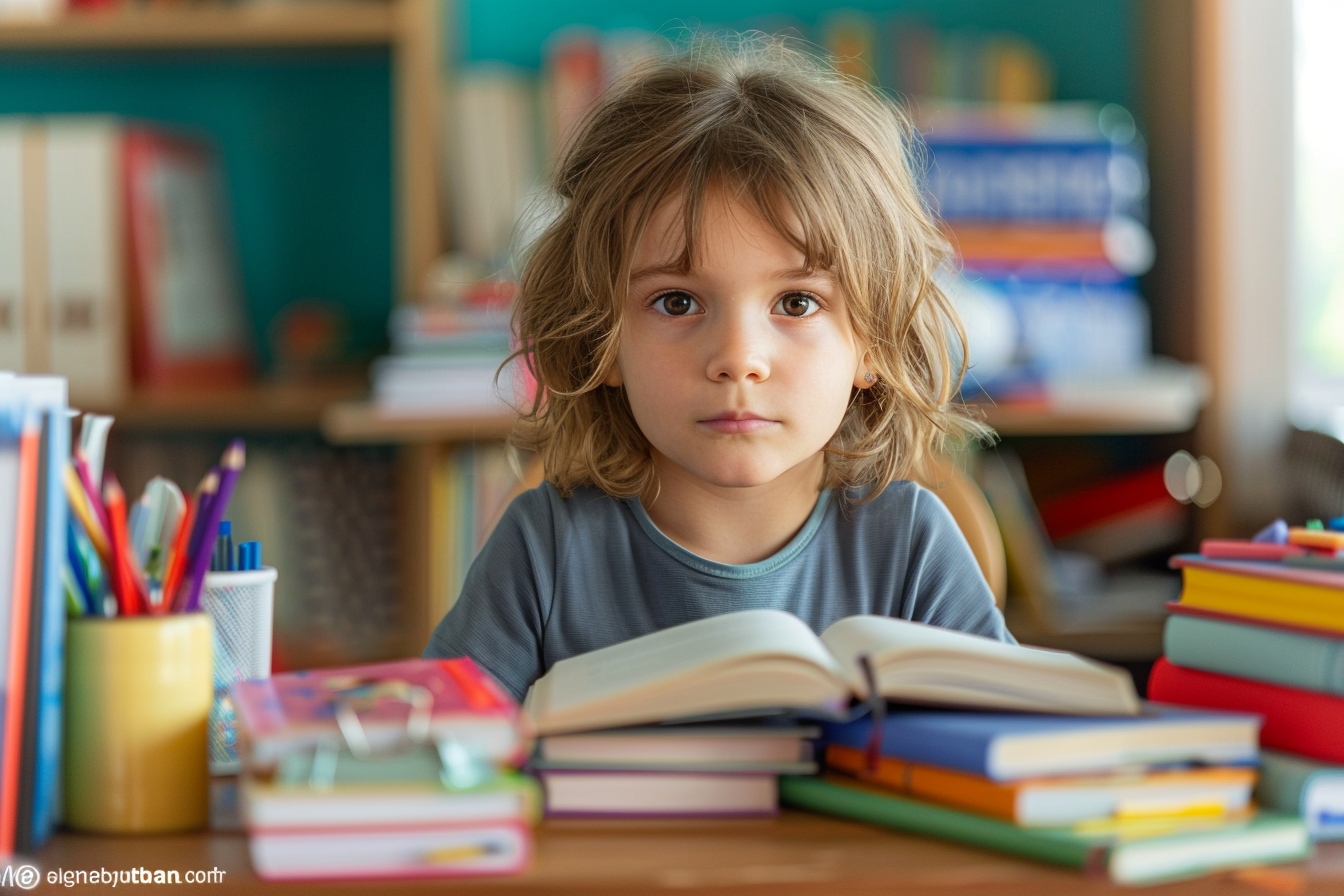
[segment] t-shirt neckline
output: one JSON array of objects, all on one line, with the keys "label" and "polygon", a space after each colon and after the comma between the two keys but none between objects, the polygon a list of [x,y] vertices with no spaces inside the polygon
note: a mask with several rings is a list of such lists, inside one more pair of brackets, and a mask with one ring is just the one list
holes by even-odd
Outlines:
[{"label": "t-shirt neckline", "polygon": [[643,531],[661,550],[685,565],[701,572],[722,578],[747,579],[762,576],[778,569],[792,560],[812,541],[831,501],[831,489],[821,491],[814,507],[800,530],[775,554],[754,563],[740,565],[721,563],[707,559],[681,546],[660,531],[636,496],[624,501]]}]

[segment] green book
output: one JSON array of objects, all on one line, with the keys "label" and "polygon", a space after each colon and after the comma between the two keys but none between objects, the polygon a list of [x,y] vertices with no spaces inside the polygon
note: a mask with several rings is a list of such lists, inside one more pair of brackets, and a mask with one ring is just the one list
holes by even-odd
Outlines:
[{"label": "green book", "polygon": [[1102,828],[1022,828],[1011,823],[882,792],[858,782],[832,777],[782,776],[779,783],[782,804],[1019,855],[1051,863],[1083,869],[1121,883],[1152,883],[1197,876],[1205,873],[1244,866],[1297,860],[1307,856],[1310,846],[1305,825],[1300,818],[1263,811],[1246,820],[1196,826],[1174,833],[1154,828],[1139,834],[1133,826],[1119,836],[1114,826]]}]

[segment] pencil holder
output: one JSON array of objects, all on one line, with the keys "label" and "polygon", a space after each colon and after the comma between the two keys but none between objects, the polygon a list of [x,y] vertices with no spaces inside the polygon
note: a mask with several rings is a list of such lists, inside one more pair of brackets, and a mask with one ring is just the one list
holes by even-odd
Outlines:
[{"label": "pencil holder", "polygon": [[258,570],[231,572],[212,572],[206,576],[201,596],[201,607],[214,621],[214,694],[209,723],[209,766],[212,774],[232,774],[237,772],[239,764],[235,748],[235,716],[228,695],[229,688],[238,680],[269,677],[271,664],[274,589],[278,574],[274,568],[266,567]]},{"label": "pencil holder", "polygon": [[71,828],[92,832],[129,833],[183,831],[204,828],[208,820],[207,722],[211,703],[211,619],[202,612],[158,616],[86,617],[70,619],[67,632],[64,761],[64,821]]}]

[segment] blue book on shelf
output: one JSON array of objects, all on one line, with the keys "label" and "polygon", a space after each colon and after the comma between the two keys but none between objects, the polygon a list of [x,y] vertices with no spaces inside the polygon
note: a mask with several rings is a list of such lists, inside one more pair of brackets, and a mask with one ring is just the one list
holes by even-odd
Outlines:
[{"label": "blue book on shelf", "polygon": [[[995,780],[1015,780],[1039,776],[1092,773],[1137,766],[1191,764],[1253,764],[1257,761],[1260,718],[1252,714],[1213,712],[1146,703],[1143,715],[1124,717],[1069,716],[1019,713],[964,712],[944,710],[905,710],[889,713],[883,724],[879,752],[885,756],[982,775]],[[853,721],[826,725],[824,741],[856,749],[868,749],[874,720],[867,716]]]},{"label": "blue book on shelf", "polygon": [[1169,616],[1164,628],[1164,653],[1172,663],[1190,668],[1317,692],[1344,696],[1344,639],[1246,622],[1182,615]]},{"label": "blue book on shelf", "polygon": [[943,138],[931,136],[926,141],[932,157],[926,184],[941,217],[948,221],[1059,222],[1098,224],[1118,214],[1146,221],[1147,172],[1145,159],[1132,145],[1120,146],[1099,137],[1095,140],[1035,140]]}]

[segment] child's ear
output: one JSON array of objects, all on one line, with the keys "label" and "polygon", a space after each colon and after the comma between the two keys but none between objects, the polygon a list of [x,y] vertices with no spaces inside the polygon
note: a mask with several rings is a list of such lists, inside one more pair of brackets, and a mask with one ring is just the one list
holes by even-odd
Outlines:
[{"label": "child's ear", "polygon": [[619,387],[623,385],[623,381],[618,364],[613,363],[603,380],[603,384],[615,388]]},{"label": "child's ear", "polygon": [[871,359],[866,351],[857,364],[853,383],[854,387],[860,389],[867,389],[872,387],[877,381],[877,376],[871,367]]}]

